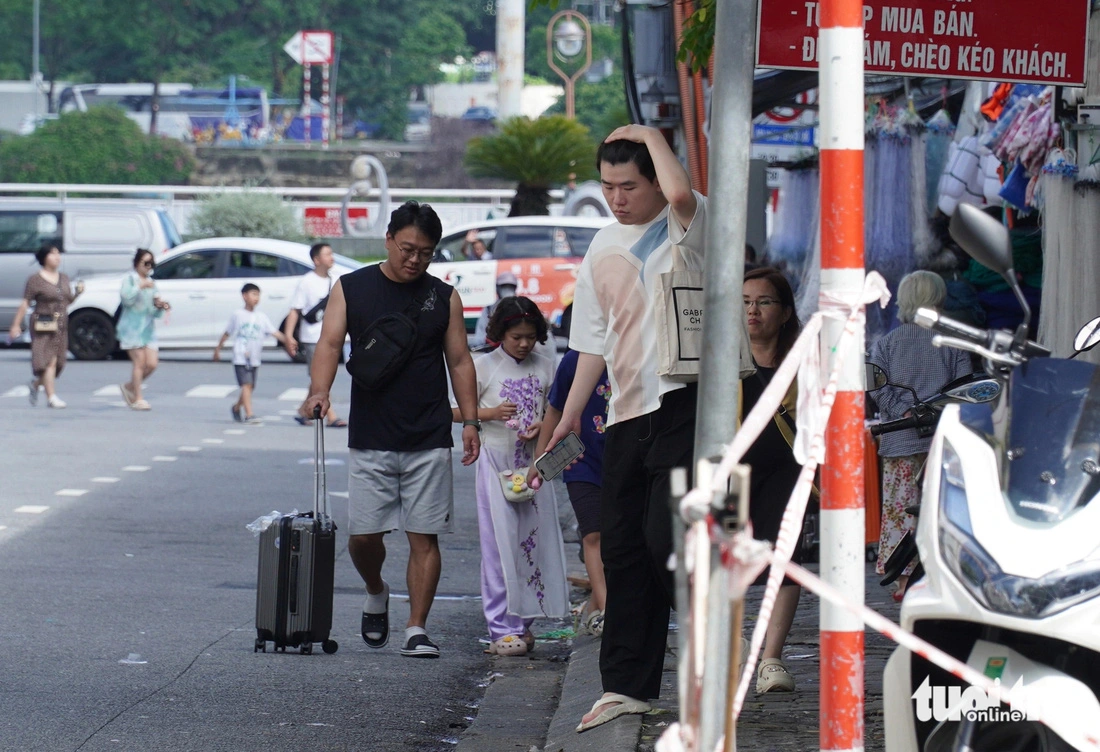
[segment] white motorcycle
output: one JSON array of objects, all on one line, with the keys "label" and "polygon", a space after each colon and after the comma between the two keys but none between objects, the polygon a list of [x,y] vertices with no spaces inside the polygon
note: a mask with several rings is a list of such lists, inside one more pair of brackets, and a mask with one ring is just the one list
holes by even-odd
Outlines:
[{"label": "white motorcycle", "polygon": [[[922,309],[916,321],[937,333],[934,342],[980,354],[988,372],[1005,385],[994,406],[948,404],[942,410],[928,456],[916,540],[925,575],[910,582],[901,609],[901,625],[989,678],[998,680],[1004,692],[986,694],[903,647],[894,650],[884,674],[884,708],[887,752],[1056,752],[1100,749],[1100,538],[1100,367],[1051,356],[1048,350],[1026,339],[1030,313],[1014,275],[1008,232],[999,222],[971,206],[960,204],[951,222],[951,234],[973,258],[1004,276],[1024,308],[1025,321],[1016,332],[978,329]],[[1075,355],[1100,343],[1099,317],[1082,328],[1074,342]],[[1012,695],[1011,706],[1000,701]]]}]

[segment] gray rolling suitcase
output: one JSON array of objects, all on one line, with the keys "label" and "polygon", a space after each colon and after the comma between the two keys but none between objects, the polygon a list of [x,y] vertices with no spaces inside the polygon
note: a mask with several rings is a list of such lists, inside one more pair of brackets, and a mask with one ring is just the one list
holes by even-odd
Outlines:
[{"label": "gray rolling suitcase", "polygon": [[324,420],[314,418],[315,434],[314,503],[312,511],[278,518],[259,535],[256,617],[257,635],[253,650],[266,652],[267,642],[273,642],[275,650],[285,650],[287,646],[299,648],[302,654],[312,653],[314,643],[321,643],[324,653],[335,653],[339,645],[330,638],[332,619],[336,525],[328,514],[324,456]]}]

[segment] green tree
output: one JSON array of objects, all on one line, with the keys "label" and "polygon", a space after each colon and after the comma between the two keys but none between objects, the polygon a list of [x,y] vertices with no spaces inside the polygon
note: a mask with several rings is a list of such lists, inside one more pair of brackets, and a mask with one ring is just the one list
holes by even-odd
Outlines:
[{"label": "green tree", "polygon": [[244,192],[214,194],[200,199],[189,220],[190,238],[216,237],[266,237],[300,242],[308,240],[293,208],[273,194]]},{"label": "green tree", "polygon": [[57,120],[49,122],[28,136],[17,137],[0,144],[0,180],[7,182],[115,184],[186,184],[195,166],[194,160],[186,146],[175,140],[157,136],[148,136],[118,108],[102,107],[83,113],[66,113]]},{"label": "green tree", "polygon": [[550,190],[553,185],[566,183],[573,175],[584,180],[594,172],[595,147],[584,125],[561,116],[550,116],[532,120],[521,116],[504,121],[498,134],[473,139],[469,142],[465,158],[466,167],[471,176],[512,180],[517,183],[516,195],[510,209],[509,216],[549,214]]},{"label": "green tree", "polygon": [[[577,82],[574,94],[576,120],[584,125],[596,140],[602,139],[614,129],[631,122],[626,103],[624,86],[621,76],[613,75],[598,82],[590,83],[582,79]],[[560,97],[546,112],[547,115],[564,114],[565,110],[564,97]]]}]

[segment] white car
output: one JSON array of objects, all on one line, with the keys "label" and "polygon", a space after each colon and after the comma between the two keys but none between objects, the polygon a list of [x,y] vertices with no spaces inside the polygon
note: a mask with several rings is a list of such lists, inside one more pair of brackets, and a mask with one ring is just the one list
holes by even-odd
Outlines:
[{"label": "white car", "polygon": [[[181,244],[157,256],[154,273],[159,295],[171,305],[171,310],[156,323],[159,348],[214,348],[233,312],[242,307],[241,287],[250,282],[260,286],[261,300],[258,308],[281,328],[289,309],[290,300],[300,276],[313,269],[307,244],[259,238],[209,238]],[[104,359],[116,350],[115,321],[120,305],[120,289],[124,274],[96,276],[86,281],[84,292],[69,309],[69,349],[78,360]],[[334,279],[364,265],[353,259],[336,254],[336,263],[329,275]],[[274,347],[276,341],[272,337],[267,344]]]}]

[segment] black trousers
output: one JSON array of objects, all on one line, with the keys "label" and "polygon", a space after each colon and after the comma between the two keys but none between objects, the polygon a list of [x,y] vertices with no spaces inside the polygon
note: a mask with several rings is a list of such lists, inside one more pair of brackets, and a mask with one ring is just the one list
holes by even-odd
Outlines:
[{"label": "black trousers", "polygon": [[669,473],[675,467],[691,469],[693,457],[697,386],[693,384],[665,395],[661,407],[653,413],[613,425],[607,429],[604,454],[601,507],[601,550],[607,587],[604,629],[600,655],[600,667],[604,691],[620,693],[641,700],[659,697],[671,607],[675,604],[674,577],[667,567],[672,547]]}]

